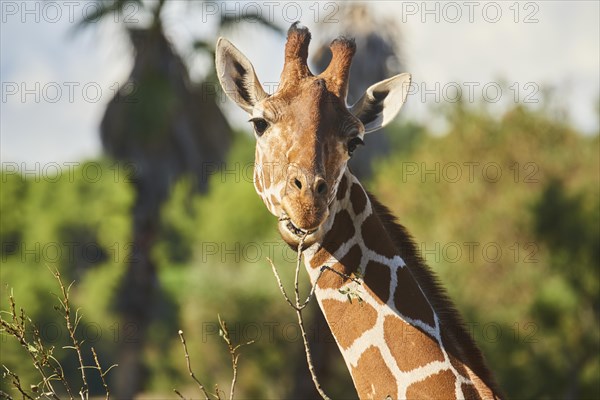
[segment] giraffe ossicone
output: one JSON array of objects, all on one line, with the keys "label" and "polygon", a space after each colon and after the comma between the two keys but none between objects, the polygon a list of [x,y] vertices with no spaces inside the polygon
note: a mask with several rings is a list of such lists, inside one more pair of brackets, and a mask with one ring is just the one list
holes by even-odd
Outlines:
[{"label": "giraffe ossicone", "polygon": [[[254,183],[257,192],[270,212],[278,218],[278,228],[283,239],[295,248],[304,236],[305,262],[317,299],[349,370],[360,398],[498,398],[499,392],[481,354],[446,294],[421,258],[409,234],[382,205],[367,192],[347,168],[348,160],[365,135],[386,125],[395,118],[406,99],[411,79],[409,74],[401,74],[372,85],[353,106],[346,105],[349,70],[355,51],[354,40],[339,38],[331,42],[332,61],[320,75],[312,75],[307,63],[310,32],[296,23],[290,27],[285,48],[284,65],[278,89],[270,95],[264,91],[250,61],[225,38],[217,41],[216,66],[219,80],[225,93],[250,115],[256,138]],[[348,295],[360,297],[360,301],[348,301]],[[347,276],[357,276],[359,284]]]}]

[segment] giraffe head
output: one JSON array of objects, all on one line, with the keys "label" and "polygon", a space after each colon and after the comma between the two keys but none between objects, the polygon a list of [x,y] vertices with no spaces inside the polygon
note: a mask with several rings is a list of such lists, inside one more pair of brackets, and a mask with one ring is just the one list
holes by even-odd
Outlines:
[{"label": "giraffe head", "polygon": [[338,185],[349,160],[357,146],[363,144],[363,136],[384,126],[396,116],[406,97],[410,80],[410,74],[401,74],[372,85],[355,105],[348,107],[346,101],[350,65],[355,51],[354,41],[339,37],[331,43],[332,61],[325,71],[315,77],[307,66],[308,48],[311,36],[309,30],[294,23],[289,30],[285,50],[285,62],[277,92],[269,95],[263,89],[249,60],[225,38],[218,39],[216,53],[216,68],[221,85],[226,94],[250,115],[256,139],[256,152],[254,180],[256,190],[271,213],[278,217],[281,236],[290,246],[297,246],[301,237],[305,237],[305,245],[309,245],[323,237],[323,226],[329,214],[329,207],[335,198]]}]

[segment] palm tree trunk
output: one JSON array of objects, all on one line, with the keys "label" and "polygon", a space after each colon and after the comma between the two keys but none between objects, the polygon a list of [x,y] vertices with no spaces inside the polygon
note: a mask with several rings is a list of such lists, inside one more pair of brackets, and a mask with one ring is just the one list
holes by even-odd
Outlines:
[{"label": "palm tree trunk", "polygon": [[[133,244],[126,267],[127,269],[117,297],[119,311],[122,319],[119,346],[119,373],[116,378],[114,394],[118,398],[131,398],[142,390],[144,385],[144,378],[143,351],[147,341],[149,327],[152,322],[158,296],[159,285],[156,267],[151,259],[151,250],[156,239],[158,215],[148,211],[142,199],[138,199],[133,209],[134,221]],[[138,187],[137,195],[143,198],[144,190]]]}]

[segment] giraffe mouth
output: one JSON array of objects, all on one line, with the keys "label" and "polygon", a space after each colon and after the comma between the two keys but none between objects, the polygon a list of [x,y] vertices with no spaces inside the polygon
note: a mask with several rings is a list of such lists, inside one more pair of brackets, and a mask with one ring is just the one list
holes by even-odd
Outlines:
[{"label": "giraffe mouth", "polygon": [[283,212],[278,219],[278,229],[283,240],[294,249],[301,243],[303,243],[303,248],[306,249],[321,238],[323,229],[322,230],[323,223],[327,218],[325,217],[317,227],[311,227],[311,229],[301,228],[293,222],[292,218],[287,213]]},{"label": "giraffe mouth", "polygon": [[281,219],[280,221],[285,227],[289,232],[293,234],[299,238],[302,238],[314,233],[318,230],[318,228],[310,230],[304,230],[298,227],[288,218],[284,219]]},{"label": "giraffe mouth", "polygon": [[301,243],[304,243],[303,247],[306,248],[313,244],[317,240],[319,239],[319,231],[321,227],[320,225],[313,229],[303,229],[294,224],[290,216],[285,213],[283,213],[279,218],[278,228],[283,240],[294,249]]}]

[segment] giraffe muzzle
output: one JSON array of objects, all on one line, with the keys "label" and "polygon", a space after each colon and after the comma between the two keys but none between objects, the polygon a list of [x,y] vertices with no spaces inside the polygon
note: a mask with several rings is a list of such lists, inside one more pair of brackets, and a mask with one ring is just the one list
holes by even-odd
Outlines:
[{"label": "giraffe muzzle", "polygon": [[313,243],[321,237],[321,227],[329,215],[330,184],[325,179],[322,174],[309,172],[295,164],[288,164],[285,173],[285,178],[276,209],[271,211],[279,218],[278,229],[282,238],[291,246],[296,247],[303,238],[305,243]]},{"label": "giraffe muzzle", "polygon": [[302,240],[306,248],[321,238],[321,228],[325,220],[327,220],[328,212],[317,225],[309,229],[304,228],[299,226],[284,212],[280,218],[279,217],[278,229],[283,240],[293,247],[297,247],[301,240]]}]

